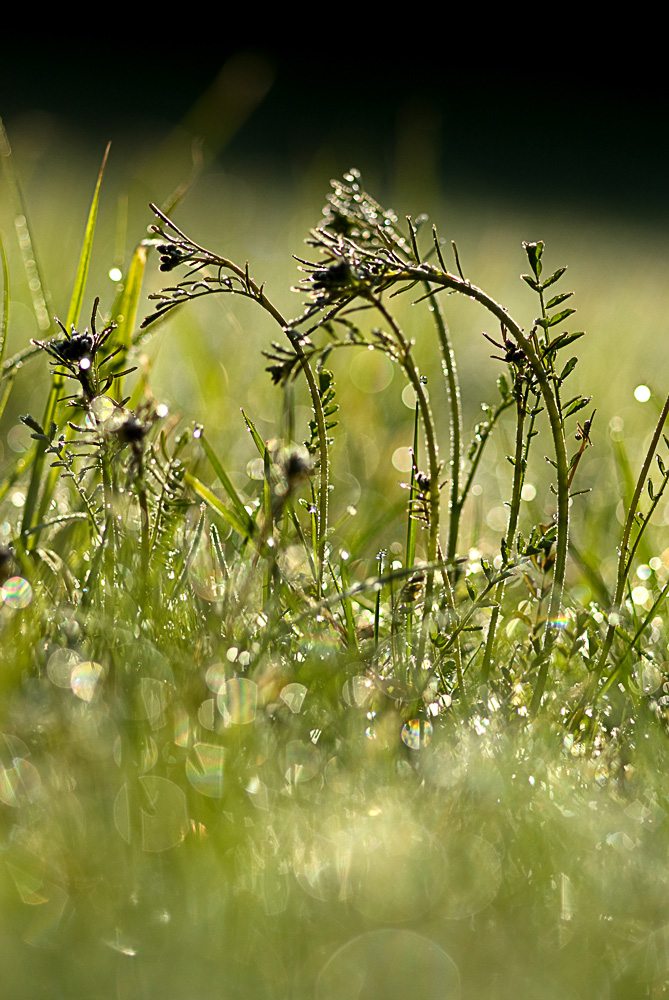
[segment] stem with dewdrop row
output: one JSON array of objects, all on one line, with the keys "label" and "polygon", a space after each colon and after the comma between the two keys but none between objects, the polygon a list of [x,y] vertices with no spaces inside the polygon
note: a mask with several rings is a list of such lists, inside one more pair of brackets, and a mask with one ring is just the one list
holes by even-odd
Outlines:
[{"label": "stem with dewdrop row", "polygon": [[428,470],[430,479],[428,541],[426,559],[429,568],[426,575],[424,608],[418,657],[418,663],[422,661],[433,600],[434,586],[434,566],[437,560],[439,543],[440,499],[438,485],[439,467],[438,448],[434,423],[426,391],[411,353],[411,342],[407,340],[397,322],[383,304],[380,297],[369,296],[371,301],[390,327],[399,349],[399,361],[415,393],[423,424],[425,436],[425,445],[428,461]]},{"label": "stem with dewdrop row", "polygon": [[[557,476],[556,492],[557,500],[556,525],[557,531],[554,575],[544,636],[544,648],[547,653],[555,640],[555,630],[552,623],[559,619],[566,571],[569,530],[569,470],[562,415],[553,387],[532,339],[527,337],[520,326],[503,307],[483,291],[465,279],[431,266],[423,264],[419,266],[405,265],[392,274],[393,280],[400,281],[404,280],[427,282],[430,286],[465,295],[483,305],[505,328],[510,336],[522,351],[537,382],[547,412],[553,443]],[[547,655],[541,667],[535,690],[535,699],[540,702],[547,680],[548,660]]]}]

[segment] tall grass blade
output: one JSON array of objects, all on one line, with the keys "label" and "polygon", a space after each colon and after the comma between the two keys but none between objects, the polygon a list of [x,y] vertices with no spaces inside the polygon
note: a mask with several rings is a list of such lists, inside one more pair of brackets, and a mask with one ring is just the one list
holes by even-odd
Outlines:
[{"label": "tall grass blade", "polygon": [[13,215],[22,260],[31,296],[38,329],[42,335],[50,330],[55,333],[48,306],[50,299],[48,294],[29,226],[27,210],[16,166],[13,157],[10,144],[1,117],[0,120],[0,159],[9,192],[9,201]]},{"label": "tall grass blade", "polygon": [[77,326],[83,301],[88,275],[97,218],[101,184],[111,144],[108,143],[104,153],[90,208],[76,276],[65,326],[69,329],[71,325]]},{"label": "tall grass blade", "polygon": [[241,522],[246,524],[249,537],[252,535],[256,525],[246,509],[242,500],[229,477],[216,453],[204,436],[205,435],[201,435],[200,442],[210,463],[222,486],[230,498],[237,514]]},{"label": "tall grass blade", "polygon": [[[44,519],[45,514],[48,509],[59,474],[57,469],[50,470],[43,488],[38,508],[38,500],[45,458],[44,444],[38,443],[31,479],[27,493],[22,523],[21,534],[31,548],[35,548],[39,540],[39,532],[30,532],[35,525]],[[77,325],[83,300],[88,275],[99,202],[99,196],[102,179],[110,147],[108,142],[97,180],[89,213],[72,294],[67,315],[66,328]],[[54,374],[42,423],[45,428],[49,428],[53,422],[57,423],[56,416],[56,409],[58,398],[64,383],[64,375]],[[30,535],[29,544],[26,538]]]},{"label": "tall grass blade", "polygon": [[211,509],[225,520],[237,533],[244,541],[253,535],[255,525],[247,512],[247,519],[243,520],[235,513],[229,510],[211,490],[190,472],[185,472],[184,481]]},{"label": "tall grass blade", "polygon": [[0,367],[4,360],[9,312],[9,277],[7,260],[1,234],[0,236],[0,255],[2,267],[3,292],[2,295],[2,311],[0,317]]},{"label": "tall grass blade", "polygon": [[132,333],[135,325],[147,257],[147,248],[141,243],[134,251],[127,273],[124,277],[123,287],[120,291],[112,307],[112,319],[116,324],[117,328],[114,334],[115,344],[124,346],[123,358],[131,345]]}]

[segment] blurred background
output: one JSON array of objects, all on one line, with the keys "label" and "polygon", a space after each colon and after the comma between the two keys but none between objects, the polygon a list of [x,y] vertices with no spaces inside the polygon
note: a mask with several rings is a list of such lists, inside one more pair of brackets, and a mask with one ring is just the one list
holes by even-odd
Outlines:
[{"label": "blurred background", "polygon": [[[566,263],[570,267],[557,290],[575,292],[568,329],[588,331],[576,347],[581,361],[569,383],[572,391],[591,396],[597,409],[593,442],[582,468],[583,485],[615,481],[609,436],[622,440],[633,461],[663,401],[669,364],[666,347],[667,135],[660,127],[663,94],[651,78],[603,72],[594,84],[562,74],[547,81],[531,71],[493,72],[466,51],[437,64],[421,57],[367,67],[320,52],[317,60],[255,48],[153,55],[150,50],[72,49],[37,43],[28,54],[17,44],[0,67],[0,109],[18,167],[54,315],[65,318],[90,200],[105,145],[113,142],[104,182],[87,301],[100,294],[103,315],[117,290],[109,270],[126,268],[133,249],[153,220],[147,203],[163,203],[191,174],[194,144],[201,150],[202,171],[175,212],[175,221],[196,241],[249,266],[285,316],[301,312],[301,296],[290,290],[300,276],[291,254],[304,254],[304,238],[320,218],[330,180],[357,165],[367,190],[401,217],[426,212],[447,241],[456,240],[465,275],[506,306],[523,327],[531,327],[538,305],[519,275],[528,270],[521,241],[543,239],[546,274]],[[249,304],[220,295],[181,312],[141,347],[154,393],[185,421],[202,421],[240,487],[248,483],[247,464],[254,456],[239,411],[243,406],[265,437],[281,436],[282,392],[270,382],[261,353],[281,332]],[[375,495],[374,512],[402,506],[413,415],[402,401],[401,376],[382,357],[346,351],[333,358],[342,418],[333,454],[335,504],[341,509]],[[452,297],[443,300],[458,359],[467,440],[480,416],[480,402],[495,403],[499,366],[481,332],[500,337],[478,306]],[[12,306],[7,357],[37,335],[5,190],[0,202],[0,228],[10,259]],[[427,315],[405,301],[397,307],[428,381],[446,455],[446,404],[438,354]],[[27,430],[16,423],[19,412],[41,412],[47,367],[41,357],[30,363],[6,413],[5,461],[26,445]],[[509,480],[503,427],[480,478],[485,515],[482,527],[498,538]],[[609,521],[621,498],[610,490],[589,500]],[[552,497],[539,481],[534,520],[550,515]],[[307,437],[308,406],[298,394],[296,437]],[[162,285],[155,259],[149,259],[146,294]],[[638,384],[650,388],[646,403],[633,395]]]}]

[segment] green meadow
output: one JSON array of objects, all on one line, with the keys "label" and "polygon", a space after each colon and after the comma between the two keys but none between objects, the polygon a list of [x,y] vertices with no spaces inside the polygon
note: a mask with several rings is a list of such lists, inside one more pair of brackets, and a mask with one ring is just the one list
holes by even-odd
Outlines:
[{"label": "green meadow", "polygon": [[662,997],[669,989],[667,722],[669,708],[667,356],[661,347],[666,304],[664,241],[660,225],[558,198],[542,204],[442,186],[434,169],[385,171],[365,152],[362,173],[325,152],[283,173],[243,157],[198,160],[186,138],[93,150],[74,136],[41,142],[26,130],[2,135],[0,465],[0,966],[7,996],[58,998],[227,998],[488,1000]]}]

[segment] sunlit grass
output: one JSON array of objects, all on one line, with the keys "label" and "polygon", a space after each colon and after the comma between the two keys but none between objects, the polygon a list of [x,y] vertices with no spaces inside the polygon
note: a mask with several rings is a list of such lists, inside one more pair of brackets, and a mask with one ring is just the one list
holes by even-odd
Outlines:
[{"label": "sunlit grass", "polygon": [[[442,205],[395,205],[399,217],[428,208],[448,239],[455,239],[464,272],[530,330],[538,313],[537,299],[517,275],[529,268],[520,241],[542,237],[551,268],[570,262],[560,286],[575,292],[578,363],[568,393],[594,397],[579,419],[598,410],[581,464],[570,512],[572,550],[545,695],[535,704],[551,573],[551,545],[528,556],[503,554],[516,428],[513,407],[504,413],[486,450],[463,517],[451,583],[439,582],[431,643],[420,660],[427,530],[414,521],[417,561],[404,569],[415,402],[400,365],[364,345],[329,354],[339,408],[331,452],[330,534],[321,538],[315,517],[318,484],[303,456],[262,442],[308,439],[313,401],[301,379],[289,393],[270,381],[262,353],[281,332],[257,303],[222,293],[185,306],[128,355],[127,401],[106,431],[91,401],[66,413],[92,468],[75,489],[66,477],[54,483],[50,504],[24,530],[30,471],[16,468],[33,442],[20,414],[40,422],[51,381],[45,352],[27,361],[17,376],[3,417],[6,488],[2,517],[2,696],[0,932],[6,943],[2,966],[8,995],[330,998],[361,996],[391,1000],[413,990],[429,999],[591,996],[602,1000],[661,995],[667,984],[666,741],[667,630],[662,591],[669,577],[663,502],[639,545],[610,657],[599,663],[618,573],[617,552],[638,474],[662,405],[663,363],[655,345],[664,299],[654,235],[605,228],[603,220],[501,215],[488,204],[459,202],[447,191]],[[318,217],[329,177],[278,196],[263,177],[206,176],[172,217],[197,243],[244,265],[284,316],[298,315],[306,296],[288,290],[301,276],[290,253],[305,255],[302,239]],[[44,165],[24,183],[34,238],[59,318],[67,317],[96,165],[73,175],[62,166],[50,185]],[[504,367],[481,331],[500,339],[499,326],[464,296],[441,296],[461,379],[465,448]],[[80,330],[95,294],[107,316],[116,291],[109,269],[127,270],[133,246],[153,220],[143,202],[167,196],[180,178],[164,175],[163,190],[132,201],[124,225],[128,248],[116,241],[115,190],[128,185],[113,175],[104,186]],[[445,462],[450,419],[432,322],[407,296],[395,300],[398,321],[414,340]],[[519,496],[519,528],[524,534],[553,520],[551,437],[543,427]],[[6,358],[25,347],[37,332],[8,213],[0,225],[10,264],[11,307]],[[151,256],[137,322],[152,310],[146,295],[184,276],[159,274]],[[481,673],[494,585],[502,605],[487,676]],[[215,475],[203,439],[230,480]],[[426,468],[423,425],[419,435],[419,469]],[[55,195],[67,173],[68,199]],[[578,448],[571,419],[568,454]],[[80,391],[75,377],[61,395]]]}]

